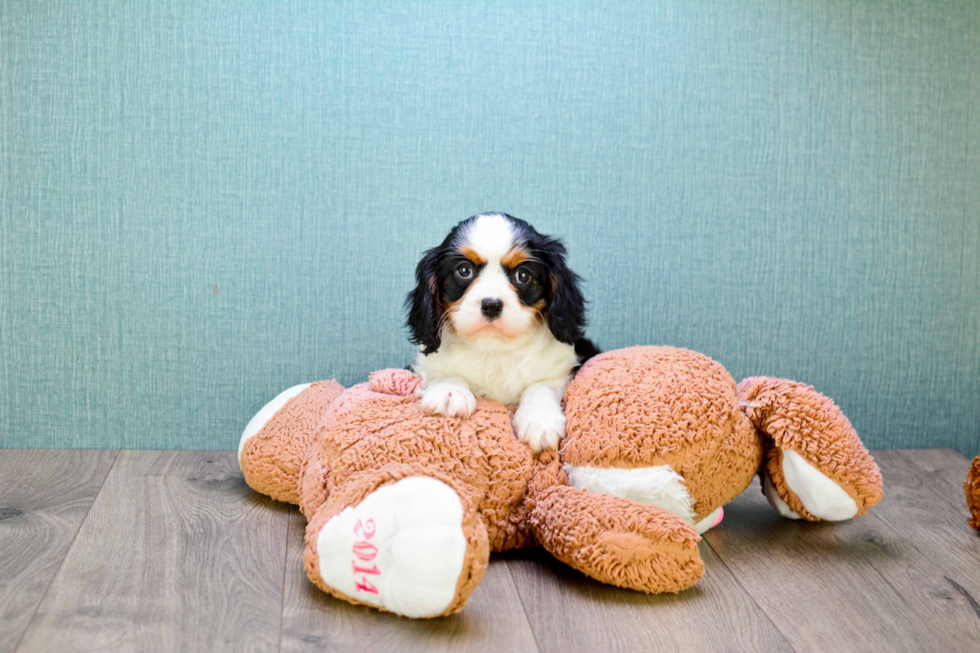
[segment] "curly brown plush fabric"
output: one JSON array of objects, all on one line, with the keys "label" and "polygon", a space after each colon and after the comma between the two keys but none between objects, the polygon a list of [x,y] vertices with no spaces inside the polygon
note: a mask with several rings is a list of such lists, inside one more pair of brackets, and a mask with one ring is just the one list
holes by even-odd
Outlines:
[{"label": "curly brown plush fabric", "polygon": [[411,462],[414,466],[438,470],[458,480],[466,497],[477,505],[487,529],[492,550],[501,551],[529,544],[521,525],[511,519],[512,514],[525,497],[532,472],[533,458],[528,448],[517,440],[512,431],[510,410],[498,403],[480,399],[475,414],[465,419],[426,415],[417,396],[396,396],[377,393],[358,404],[356,408],[340,415],[331,427],[322,431],[317,445],[321,459],[328,462],[327,493],[344,484],[354,475],[396,463]]},{"label": "curly brown plush fabric", "polygon": [[336,398],[344,391],[344,387],[334,380],[314,383],[298,395],[292,398],[272,416],[260,431],[246,442],[242,450],[240,464],[247,482],[252,488],[277,500],[294,504],[300,503],[299,473],[318,429],[321,416],[328,411]]},{"label": "curly brown plush fabric", "polygon": [[649,593],[676,593],[694,584],[705,572],[697,547],[700,538],[692,525],[663,509],[612,496],[593,493],[565,486],[555,486],[542,493],[536,500],[531,519],[536,535],[552,555],[566,564],[602,582]]},{"label": "curly brown plush fabric", "polygon": [[765,377],[754,377],[743,380],[738,387],[738,396],[746,414],[760,432],[772,440],[773,447],[768,450],[765,469],[777,491],[786,503],[803,518],[809,521],[821,520],[806,510],[799,498],[786,485],[782,470],[782,450],[794,450],[819,471],[842,487],[858,506],[858,515],[864,514],[869,507],[878,504],[882,497],[882,480],[880,471],[842,411],[828,398],[803,383]]},{"label": "curly brown plush fabric", "polygon": [[565,563],[600,581],[645,592],[677,592],[695,583],[704,572],[694,525],[660,507],[570,487],[567,469],[578,467],[634,469],[669,465],[694,502],[695,519],[699,521],[742,492],[762,469],[793,510],[813,520],[787,486],[781,472],[781,449],[791,449],[847,491],[863,512],[881,498],[881,475],[838,407],[808,386],[778,379],[752,378],[737,386],[723,366],[698,353],[669,347],[634,347],[593,357],[579,372],[564,396],[567,435],[559,450],[533,456],[511,430],[512,408],[480,399],[475,413],[466,419],[425,415],[421,408],[418,377],[404,370],[382,370],[371,375],[370,381],[340,392],[336,384],[315,384],[286,404],[244,448],[241,461],[247,482],[258,490],[298,502],[309,521],[305,564],[311,580],[327,592],[358,604],[322,581],[317,554],[318,532],[345,508],[354,507],[379,488],[416,475],[439,480],[455,492],[463,509],[464,563],[454,599],[442,614],[458,611],[481,578],[489,553],[540,544]]},{"label": "curly brown plush fabric", "polygon": [[[309,520],[321,504],[326,501],[329,491],[328,479],[329,469],[321,455],[319,447],[311,446],[301,467],[298,480],[300,495],[299,506],[304,515]],[[353,409],[362,402],[376,395],[375,385],[392,391],[406,389],[405,383],[398,380],[386,381],[384,375],[389,369],[372,373],[370,382],[355,385],[345,391],[332,403],[319,420],[316,435],[312,442],[318,442],[333,425],[339,416]]]},{"label": "curly brown plush fabric", "polygon": [[310,521],[316,511],[329,498],[329,486],[328,481],[329,469],[322,457],[320,448],[316,446],[311,446],[306,459],[300,469],[299,482],[299,490],[300,494],[299,507],[305,517]]},{"label": "curly brown plush fabric", "polygon": [[586,363],[569,386],[565,396],[566,436],[561,448],[563,460],[573,465],[630,469],[668,464],[686,480],[688,490],[695,500],[696,519],[700,520],[741,493],[758,471],[762,458],[762,447],[754,428],[738,407],[735,382],[725,368],[705,355],[688,350],[669,347],[638,346],[601,354]]},{"label": "curly brown plush fabric", "polygon": [[[565,462],[575,465],[628,468],[670,464],[688,458],[692,451],[699,453],[713,450],[730,428],[736,406],[734,381],[723,367],[706,356],[687,350],[668,347],[637,346],[601,354],[589,360],[571,382],[565,396],[565,412],[568,436],[560,448]],[[626,437],[608,437],[612,433],[619,433]]]},{"label": "curly brown plush fabric", "polygon": [[964,487],[967,504],[972,516],[967,520],[970,526],[975,529],[980,530],[980,455],[973,459]]}]

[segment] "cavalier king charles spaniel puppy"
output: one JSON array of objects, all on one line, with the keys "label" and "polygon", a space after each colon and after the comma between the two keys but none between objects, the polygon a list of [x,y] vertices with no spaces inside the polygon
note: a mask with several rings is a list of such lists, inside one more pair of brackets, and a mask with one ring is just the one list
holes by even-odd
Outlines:
[{"label": "cavalier king charles spaniel puppy", "polygon": [[585,303],[579,287],[579,277],[565,265],[565,247],[556,239],[539,233],[527,222],[499,212],[476,215],[458,224],[438,247],[426,251],[416,270],[417,287],[406,296],[407,325],[420,351],[412,368],[421,378],[422,407],[426,413],[466,418],[476,409],[476,395],[518,407],[512,419],[518,438],[536,452],[555,447],[564,435],[565,421],[561,404],[567,383],[582,362],[600,352],[584,335]]}]

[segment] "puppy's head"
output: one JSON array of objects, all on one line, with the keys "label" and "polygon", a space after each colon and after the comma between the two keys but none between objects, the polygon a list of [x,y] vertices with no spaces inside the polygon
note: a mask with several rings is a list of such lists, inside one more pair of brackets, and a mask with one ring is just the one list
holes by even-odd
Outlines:
[{"label": "puppy's head", "polygon": [[416,270],[417,287],[405,297],[412,343],[421,345],[424,355],[438,350],[443,332],[449,330],[469,339],[484,338],[512,340],[545,322],[556,339],[571,344],[583,337],[585,321],[584,299],[579,288],[579,277],[566,266],[564,246],[556,239],[540,234],[525,221],[501,213],[488,213],[475,216],[458,224],[439,246],[426,251]]}]

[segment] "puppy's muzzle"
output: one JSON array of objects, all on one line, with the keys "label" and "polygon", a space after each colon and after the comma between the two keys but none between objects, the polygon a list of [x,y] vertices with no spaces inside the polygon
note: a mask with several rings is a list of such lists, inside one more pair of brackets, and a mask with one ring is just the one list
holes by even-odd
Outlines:
[{"label": "puppy's muzzle", "polygon": [[492,320],[500,316],[503,310],[503,301],[499,299],[484,298],[481,303],[481,312],[488,320]]}]

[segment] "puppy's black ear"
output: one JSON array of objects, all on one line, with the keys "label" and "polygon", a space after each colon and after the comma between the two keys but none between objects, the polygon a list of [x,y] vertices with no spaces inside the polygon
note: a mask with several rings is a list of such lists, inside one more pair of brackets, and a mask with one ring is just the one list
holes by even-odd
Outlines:
[{"label": "puppy's black ear", "polygon": [[410,340],[413,344],[421,345],[423,355],[437,351],[441,343],[440,332],[440,324],[442,316],[442,310],[439,298],[439,289],[437,267],[439,256],[438,247],[427,251],[416,268],[416,287],[406,295],[405,304],[408,313],[406,324],[410,331]]},{"label": "puppy's black ear", "polygon": [[548,267],[549,296],[548,319],[550,330],[557,340],[565,343],[572,344],[584,337],[583,331],[586,324],[585,301],[580,289],[581,278],[567,266],[565,259],[566,251],[561,242],[556,239],[546,237],[540,246],[535,248],[540,258]]}]

